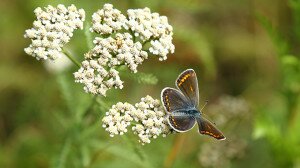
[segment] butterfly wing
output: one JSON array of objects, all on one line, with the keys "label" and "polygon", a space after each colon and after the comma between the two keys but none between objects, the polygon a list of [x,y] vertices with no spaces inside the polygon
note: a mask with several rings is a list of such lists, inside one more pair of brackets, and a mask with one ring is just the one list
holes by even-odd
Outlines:
[{"label": "butterfly wing", "polygon": [[169,113],[168,118],[168,122],[169,124],[175,131],[180,132],[184,132],[190,130],[194,126],[196,122],[194,117],[190,115],[187,114],[187,110],[193,108],[193,105],[179,90],[171,88],[166,88],[162,90],[161,96],[162,100],[165,110]]},{"label": "butterfly wing", "polygon": [[176,112],[172,112],[168,117],[168,122],[169,124],[175,131],[180,132],[185,132],[193,128],[196,122],[195,118],[193,116],[189,115],[186,114],[186,111],[174,111]]},{"label": "butterfly wing", "polygon": [[170,113],[174,111],[190,109],[192,106],[192,105],[184,95],[179,91],[175,89],[166,87],[168,88],[163,89],[161,93],[161,97],[165,110]]},{"label": "butterfly wing", "polygon": [[194,70],[192,69],[188,69],[186,70],[180,74],[175,83],[178,88],[188,99],[193,105],[194,107],[198,108],[199,99],[199,95],[198,82],[196,74]]},{"label": "butterfly wing", "polygon": [[211,122],[206,119],[202,117],[198,117],[196,118],[199,128],[199,133],[211,136],[218,140],[225,140],[226,138],[221,131],[216,128]]}]

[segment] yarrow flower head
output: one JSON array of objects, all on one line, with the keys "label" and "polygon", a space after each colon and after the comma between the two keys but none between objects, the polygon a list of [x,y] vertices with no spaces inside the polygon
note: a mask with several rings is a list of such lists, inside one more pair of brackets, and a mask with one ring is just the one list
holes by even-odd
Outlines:
[{"label": "yarrow flower head", "polygon": [[90,31],[93,32],[95,32],[99,34],[110,34],[114,32],[122,29],[122,27],[126,21],[126,17],[117,9],[114,9],[112,4],[105,4],[103,8],[99,10],[92,15],[92,22],[93,24],[91,29],[90,27]]},{"label": "yarrow flower head", "polygon": [[[148,58],[149,54],[157,55],[161,61],[167,59],[167,54],[174,52],[174,46],[172,43],[172,38],[173,32],[172,26],[168,24],[167,17],[161,16],[157,13],[151,13],[150,9],[147,8],[143,9],[131,9],[127,11],[127,16],[123,15],[119,10],[113,8],[113,5],[109,4],[105,4],[103,8],[94,13],[92,17],[92,26],[90,31],[98,34],[101,36],[95,38],[93,42],[95,46],[90,51],[85,54],[85,60],[82,64],[81,68],[76,72],[74,74],[76,82],[84,84],[85,91],[94,94],[106,95],[106,91],[112,88],[117,88],[122,89],[123,85],[118,74],[113,78],[100,75],[104,71],[110,71],[110,69],[115,69],[122,65],[126,65],[132,72],[136,73],[138,65],[142,64],[144,60]],[[98,65],[92,66],[85,66],[86,62],[90,62],[92,61]],[[102,83],[96,82],[98,77],[101,76]],[[107,80],[110,80],[111,85],[107,85]],[[150,46],[146,47],[148,42]]]},{"label": "yarrow flower head", "polygon": [[242,158],[245,154],[248,145],[247,141],[243,139],[238,137],[232,136],[231,138],[227,140],[222,143],[218,143],[214,142],[204,143],[201,147],[201,149],[198,155],[198,159],[202,166],[203,167],[225,167],[223,168],[232,167],[232,166],[229,162],[233,159],[238,159]]},{"label": "yarrow flower head", "polygon": [[106,118],[105,116],[102,120],[104,129],[105,127],[107,132],[109,132],[111,137],[112,137],[119,134],[122,135],[127,132],[127,128],[131,123],[133,120],[132,116],[129,114],[133,112],[132,111],[136,110],[134,106],[128,103],[122,103],[120,102],[115,105],[113,105],[111,109],[107,112],[106,113]]},{"label": "yarrow flower head", "polygon": [[[214,121],[220,125],[224,125],[234,119],[238,118],[238,117],[246,119],[249,118],[250,112],[250,108],[248,103],[244,98],[240,98],[227,95],[224,95],[220,97],[217,103],[212,105],[209,107],[208,111],[213,112],[215,113],[211,115],[214,117]],[[226,113],[224,113],[224,109],[227,109]],[[218,115],[213,115],[216,114]]]},{"label": "yarrow flower head", "polygon": [[171,25],[168,24],[168,20],[166,16],[161,16],[157,13],[151,13],[150,9],[149,8],[146,8],[142,9],[130,9],[127,11],[128,19],[125,25],[124,24],[125,29],[130,30],[133,32],[134,36],[139,37],[144,44],[146,41],[150,41],[151,47],[149,48],[149,52],[155,55],[158,55],[160,60],[166,60],[167,58],[167,54],[169,53],[173,53],[175,48],[172,42],[173,29]]},{"label": "yarrow flower head", "polygon": [[171,133],[171,129],[168,124],[166,120],[165,114],[159,100],[154,99],[150,96],[147,96],[143,98],[142,97],[141,102],[135,104],[134,106],[128,103],[122,103],[120,102],[115,105],[113,105],[111,109],[107,112],[105,117],[102,120],[104,129],[109,132],[112,137],[115,135],[122,135],[128,131],[127,127],[132,126],[131,129],[133,133],[138,135],[139,141],[143,144],[151,142],[151,139],[154,139],[161,135],[164,137]]},{"label": "yarrow flower head", "polygon": [[83,83],[85,84],[84,89],[87,92],[89,92],[93,94],[99,94],[106,95],[106,91],[111,88],[113,87],[122,89],[123,87],[123,83],[120,79],[119,74],[119,72],[113,68],[107,70],[102,66],[101,66],[105,60],[99,59],[97,60],[86,60],[82,62],[82,66],[78,71],[74,73],[75,78],[75,82]]},{"label": "yarrow flower head", "polygon": [[28,47],[24,49],[26,53],[34,57],[38,60],[47,60],[45,59],[55,60],[62,55],[61,51],[63,46],[70,41],[70,39],[73,35],[73,31],[77,29],[83,29],[83,22],[85,19],[85,11],[82,9],[77,10],[77,8],[73,5],[66,7],[60,3],[56,8],[50,5],[43,10],[43,9],[39,7],[34,10],[34,12],[37,18],[33,23],[33,28],[26,30],[24,37],[31,39],[31,43]]}]

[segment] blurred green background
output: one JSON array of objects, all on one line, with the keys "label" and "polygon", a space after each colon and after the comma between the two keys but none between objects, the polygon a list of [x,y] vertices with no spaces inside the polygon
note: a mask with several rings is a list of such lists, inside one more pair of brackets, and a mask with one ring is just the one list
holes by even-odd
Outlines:
[{"label": "blurred green background", "polygon": [[[300,0],[294,0],[168,0],[153,0],[149,1],[131,0],[98,1],[92,0],[71,1],[45,0],[41,1],[29,0],[1,0],[0,5],[0,111],[0,167],[162,167],[300,167],[300,12]],[[101,8],[104,3],[111,3],[123,12],[130,8],[140,8],[149,7],[152,11],[167,16],[174,30],[175,53],[168,56],[167,61],[159,62],[157,58],[150,58],[138,67],[138,73],[134,75],[125,70],[121,75],[125,81],[124,90],[109,91],[107,97],[93,104],[92,96],[84,93],[81,85],[74,82],[72,73],[77,70],[76,66],[71,66],[61,71],[55,71],[27,54],[22,50],[30,44],[29,40],[23,38],[24,31],[32,27],[32,23],[35,18],[33,11],[36,7],[55,6],[60,3],[67,5],[73,4],[86,10],[86,23],[90,23],[92,13]],[[204,113],[211,118],[224,133],[227,139],[220,142],[208,137],[198,135],[196,127],[187,133],[172,135],[154,140],[149,144],[142,146],[138,143],[135,135],[110,138],[101,126],[101,118],[113,103],[126,101],[133,104],[148,94],[159,100],[161,90],[167,86],[173,87],[178,74],[188,68],[194,68],[198,76],[202,104],[208,99],[209,103]],[[66,47],[81,61],[88,48],[85,31],[75,31],[74,37]]]}]

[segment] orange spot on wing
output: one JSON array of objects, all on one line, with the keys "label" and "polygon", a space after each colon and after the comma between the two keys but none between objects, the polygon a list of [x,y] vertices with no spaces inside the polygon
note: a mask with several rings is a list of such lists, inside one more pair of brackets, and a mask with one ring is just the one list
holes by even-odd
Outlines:
[{"label": "orange spot on wing", "polygon": [[194,87],[190,86],[190,89],[193,93],[193,88]]},{"label": "orange spot on wing", "polygon": [[218,135],[211,133],[213,132],[204,131],[200,131],[201,134],[206,134],[212,136],[216,138],[220,138],[221,136],[222,135]]},{"label": "orange spot on wing", "polygon": [[166,100],[167,110],[170,111],[170,104],[168,95],[166,95],[165,100]]},{"label": "orange spot on wing", "polygon": [[174,117],[171,117],[172,123],[177,127],[178,126],[176,122],[175,121]]},{"label": "orange spot on wing", "polygon": [[192,74],[187,74],[185,75],[181,78],[179,84],[178,82],[178,86],[181,86],[191,75]]}]

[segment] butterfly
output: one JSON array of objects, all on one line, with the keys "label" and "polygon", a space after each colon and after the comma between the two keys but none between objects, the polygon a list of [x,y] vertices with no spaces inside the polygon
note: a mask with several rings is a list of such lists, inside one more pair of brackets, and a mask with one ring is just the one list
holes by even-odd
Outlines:
[{"label": "butterfly", "polygon": [[175,82],[177,89],[172,88],[168,87],[164,88],[161,93],[161,97],[164,107],[168,114],[167,117],[168,122],[171,128],[178,132],[185,132],[193,128],[196,123],[198,123],[199,133],[211,136],[219,140],[224,140],[226,139],[222,132],[215,127],[210,121],[203,117],[202,112],[198,109],[199,99],[199,95],[198,82],[196,74],[193,69],[187,69],[181,73]]}]

